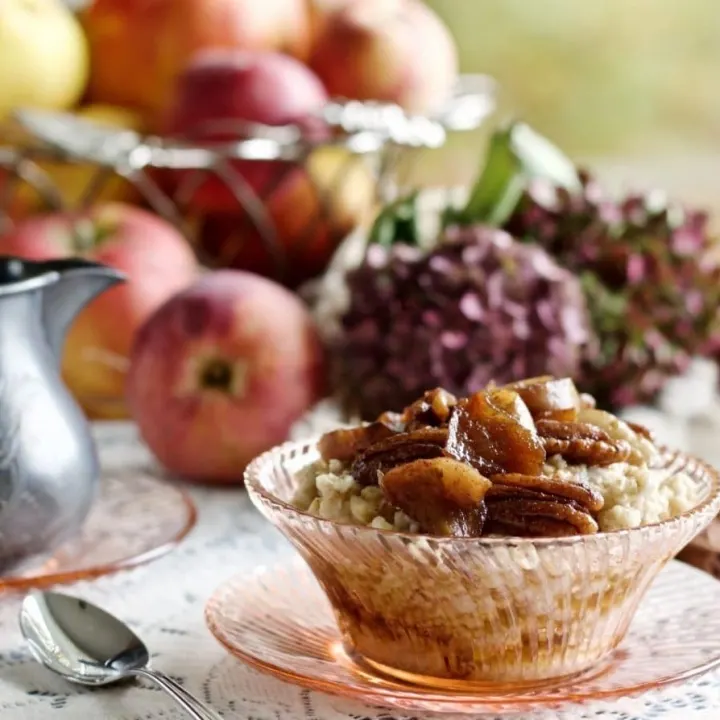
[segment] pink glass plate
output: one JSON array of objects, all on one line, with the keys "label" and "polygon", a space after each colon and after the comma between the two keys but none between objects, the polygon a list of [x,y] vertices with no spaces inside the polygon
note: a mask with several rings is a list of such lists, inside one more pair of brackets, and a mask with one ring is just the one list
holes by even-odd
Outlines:
[{"label": "pink glass plate", "polygon": [[188,494],[143,468],[104,471],[98,497],[79,536],[63,545],[51,555],[30,559],[6,575],[0,575],[0,592],[25,590],[35,587],[74,582],[116,572],[156,559],[174,548],[194,526],[196,519],[196,509]]},{"label": "pink glass plate", "polygon": [[212,633],[229,652],[255,668],[301,686],[370,703],[416,712],[467,713],[522,711],[631,695],[690,678],[720,665],[720,583],[712,577],[675,560],[662,571],[642,601],[625,640],[606,662],[561,687],[529,691],[487,694],[475,693],[451,693],[409,685],[377,673],[373,668],[356,661],[345,651],[329,603],[306,565],[297,558],[288,563],[231,579],[214,592],[206,607],[206,621]]}]

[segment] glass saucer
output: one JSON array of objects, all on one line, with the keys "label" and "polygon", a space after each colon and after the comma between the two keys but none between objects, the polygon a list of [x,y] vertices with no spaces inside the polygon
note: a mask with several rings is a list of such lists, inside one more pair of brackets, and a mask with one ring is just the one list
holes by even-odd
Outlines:
[{"label": "glass saucer", "polygon": [[103,471],[99,494],[80,534],[60,547],[51,554],[28,559],[0,577],[0,591],[24,591],[31,588],[74,582],[116,572],[156,559],[174,548],[194,526],[196,519],[195,505],[187,493],[175,486],[162,480],[150,470],[139,467]]},{"label": "glass saucer", "polygon": [[368,665],[356,661],[343,645],[329,603],[306,565],[298,558],[276,567],[259,569],[253,576],[238,576],[218,588],[208,602],[205,613],[208,628],[225,648],[250,666],[303,687],[413,712],[466,713],[525,711],[636,694],[695,676],[720,665],[720,581],[679,561],[672,561],[656,580],[641,603],[625,641],[602,665],[557,688],[487,694],[476,692],[447,692],[406,684],[381,674]]}]

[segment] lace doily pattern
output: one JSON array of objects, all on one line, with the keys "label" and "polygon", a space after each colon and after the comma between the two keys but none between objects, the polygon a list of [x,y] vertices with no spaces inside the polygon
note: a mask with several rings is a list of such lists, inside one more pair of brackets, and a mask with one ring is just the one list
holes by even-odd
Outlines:
[{"label": "lace doily pattern", "polygon": [[[305,690],[254,672],[226,654],[205,628],[203,616],[205,603],[215,588],[230,577],[261,565],[283,561],[293,552],[285,541],[252,507],[243,490],[214,490],[197,488],[192,491],[199,510],[198,525],[175,551],[151,564],[69,587],[67,591],[101,604],[130,623],[153,650],[153,663],[211,704],[227,718],[250,720],[411,720],[396,713]],[[179,720],[185,716],[168,697],[147,684],[93,690],[72,686],[37,665],[26,650],[16,624],[20,596],[7,594],[0,596],[0,717],[4,720],[78,720],[82,718],[112,718],[116,720]],[[618,701],[522,715],[522,720],[716,720],[720,713],[720,673],[713,673],[681,686],[668,687],[664,691]],[[105,467],[147,467],[150,459],[130,424],[113,423],[95,427]],[[311,432],[333,423],[327,407],[318,419],[305,422],[296,434]],[[481,720],[496,720],[494,715],[486,715]],[[412,720],[430,720],[427,715]]]}]

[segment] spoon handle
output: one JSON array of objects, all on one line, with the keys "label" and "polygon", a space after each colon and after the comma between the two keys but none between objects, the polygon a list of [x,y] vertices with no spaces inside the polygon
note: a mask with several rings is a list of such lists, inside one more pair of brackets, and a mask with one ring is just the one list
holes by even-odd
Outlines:
[{"label": "spoon handle", "polygon": [[175,700],[194,720],[223,720],[222,716],[211,709],[195,697],[179,684],[164,674],[158,671],[145,668],[134,670],[132,674],[152,680],[154,682]]}]

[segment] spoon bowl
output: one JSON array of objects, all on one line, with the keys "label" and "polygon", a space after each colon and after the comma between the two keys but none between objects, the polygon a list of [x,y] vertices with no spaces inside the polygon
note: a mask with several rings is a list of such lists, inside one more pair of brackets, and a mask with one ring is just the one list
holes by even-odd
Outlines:
[{"label": "spoon bowl", "polygon": [[35,659],[46,667],[73,682],[85,685],[103,685],[115,683],[130,676],[128,671],[146,667],[149,662],[149,652],[138,636],[119,620],[102,609],[92,605],[81,599],[58,593],[41,592],[29,594],[23,603],[20,617],[21,630]]},{"label": "spoon bowl", "polygon": [[172,679],[157,671],[149,668],[150,654],[145,644],[126,624],[106,611],[82,599],[61,593],[36,591],[26,596],[22,604],[19,619],[20,629],[34,658],[45,667],[71,682],[87,686],[102,686],[118,683],[136,677],[144,677],[153,681],[166,691],[196,720],[222,720],[218,714],[208,708]]}]

